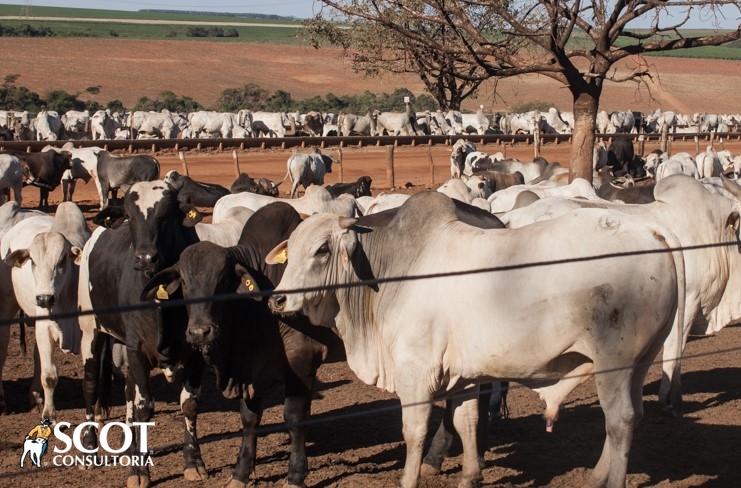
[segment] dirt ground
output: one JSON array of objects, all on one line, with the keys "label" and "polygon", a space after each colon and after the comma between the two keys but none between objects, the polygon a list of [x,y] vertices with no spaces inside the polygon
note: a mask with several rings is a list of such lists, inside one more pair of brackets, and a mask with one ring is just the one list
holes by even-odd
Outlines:
[{"label": "dirt ground", "polygon": [[[741,349],[741,327],[728,327],[715,336],[691,341],[685,353],[683,384],[685,393],[684,416],[679,419],[666,418],[658,412],[657,395],[660,367],[651,368],[645,390],[646,416],[636,431],[629,469],[628,486],[694,486],[741,487],[741,477],[736,446],[741,445],[741,391],[741,350],[717,354],[719,350]],[[312,407],[313,418],[322,421],[308,428],[307,443],[310,471],[307,486],[378,487],[395,486],[403,468],[404,451],[397,398],[358,381],[344,363],[332,363],[321,367],[319,394]],[[581,486],[598,458],[604,437],[604,422],[592,380],[587,382],[570,395],[553,434],[545,433],[541,402],[532,391],[514,385],[509,398],[510,418],[497,424],[490,433],[484,478],[486,486]],[[82,471],[75,468],[20,469],[18,463],[24,434],[39,421],[39,413],[29,410],[28,393],[32,368],[33,330],[29,330],[29,354],[24,356],[19,352],[18,328],[13,326],[10,353],[3,376],[8,408],[0,420],[0,487],[123,486],[127,468],[107,468]],[[221,399],[209,374],[203,394],[198,425],[203,455],[211,477],[203,482],[186,482],[188,486],[224,486],[238,453],[240,425],[235,403]],[[154,452],[153,483],[159,487],[182,487],[182,418],[178,404],[179,390],[157,374],[152,381],[156,404],[155,426],[149,439]],[[57,353],[60,379],[55,396],[60,419],[76,423],[84,419],[79,357]],[[271,486],[281,483],[287,470],[288,435],[280,432],[260,436],[258,443],[258,464],[255,476],[255,486]],[[384,151],[346,149],[344,179],[349,180],[366,173],[374,177],[376,191],[385,188]],[[419,190],[429,183],[427,148],[398,148],[396,163],[397,185],[409,181]],[[233,178],[231,154],[188,155],[190,174],[197,179],[229,185]],[[240,153],[241,169],[253,175],[282,179],[287,152]],[[452,486],[460,472],[461,456],[455,450],[440,475],[423,480],[423,487]],[[447,178],[447,148],[437,147],[432,149],[438,183]],[[92,183],[79,187],[77,197],[88,216],[96,202]],[[122,384],[114,386],[114,420],[124,419]],[[282,408],[273,405],[263,416],[263,426],[282,423]],[[546,146],[543,155],[550,160],[565,160],[568,146]],[[159,155],[164,171],[181,167],[174,155]],[[507,147],[508,155],[525,158],[531,154],[530,146]],[[26,204],[33,205],[39,197],[35,189],[25,188]],[[675,145],[675,151],[694,150],[692,145]],[[441,409],[435,409],[433,423],[440,419]],[[52,196],[53,203],[61,200],[58,190]],[[332,183],[339,177],[338,169],[331,176]],[[739,153],[740,144],[728,148]],[[493,152],[497,146],[489,146],[482,149]]]},{"label": "dirt ground", "polygon": [[[43,94],[54,88],[83,93],[88,86],[102,85],[97,99],[102,102],[118,98],[130,107],[142,96],[154,97],[164,90],[193,97],[205,105],[212,105],[224,89],[255,83],[269,90],[284,89],[298,99],[331,93],[339,95],[360,93],[366,90],[390,92],[399,87],[406,87],[420,94],[423,88],[418,78],[409,75],[366,78],[353,72],[349,62],[338,49],[315,49],[302,46],[198,41],[62,38],[3,38],[2,74],[21,74],[19,83]],[[607,110],[652,110],[658,107],[681,112],[737,112],[741,106],[741,91],[727,89],[741,82],[741,61],[650,57],[647,61],[656,77],[648,89],[637,90],[636,83],[606,83],[600,106]],[[564,110],[571,110],[571,97],[566,88],[545,76],[529,75],[499,81],[494,92],[494,83],[484,84],[477,98],[468,101],[466,105],[470,110],[483,103],[487,110],[506,110],[520,103],[532,101],[547,101]],[[628,58],[618,66],[621,71],[632,70],[637,63]],[[33,52],[34,62],[29,62],[28,52]]]}]

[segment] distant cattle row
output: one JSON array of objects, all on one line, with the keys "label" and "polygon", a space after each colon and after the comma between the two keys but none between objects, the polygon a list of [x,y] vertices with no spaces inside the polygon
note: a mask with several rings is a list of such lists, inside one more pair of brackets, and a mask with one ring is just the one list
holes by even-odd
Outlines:
[{"label": "distant cattle row", "polygon": [[[525,113],[484,113],[483,106],[474,113],[463,113],[459,111],[415,111],[409,108],[404,112],[384,112],[370,108],[366,114],[307,112],[271,112],[244,110],[234,113],[203,111],[187,113],[140,111],[122,113],[100,110],[92,114],[86,111],[70,111],[64,114],[42,109],[37,115],[26,112],[0,111],[0,140],[26,140],[53,141],[65,139],[90,139],[94,140],[137,139],[239,138],[260,137],[315,136],[340,136],[502,134],[534,133],[537,129],[543,134],[570,133],[574,130],[574,114],[553,108],[546,111],[532,111]],[[731,132],[741,127],[741,114],[710,114],[704,113],[684,114],[658,110],[645,114],[629,111],[599,112],[596,119],[596,130],[600,133],[637,132],[658,133],[665,129],[671,132]]]}]

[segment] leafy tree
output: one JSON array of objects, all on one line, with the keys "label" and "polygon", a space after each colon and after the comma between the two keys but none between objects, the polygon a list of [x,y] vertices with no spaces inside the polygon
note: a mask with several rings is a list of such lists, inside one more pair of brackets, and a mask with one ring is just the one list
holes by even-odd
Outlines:
[{"label": "leafy tree", "polygon": [[53,90],[48,93],[46,99],[46,105],[49,110],[56,111],[61,114],[71,110],[81,111],[86,109],[86,103],[78,98],[79,94],[71,94],[63,90]]},{"label": "leafy tree", "polygon": [[[487,76],[501,78],[537,73],[557,81],[567,88],[572,94],[575,123],[571,153],[571,177],[591,179],[594,132],[604,81],[640,83],[650,88],[653,82],[648,63],[641,55],[696,47],[720,45],[741,38],[741,22],[733,30],[679,32],[695,14],[724,16],[723,7],[728,6],[735,11],[741,9],[741,0],[620,0],[608,2],[600,0],[522,0],[517,2],[494,0],[322,0],[329,8],[324,18],[339,15],[347,22],[361,21],[375,24],[412,43],[449,57],[462,65],[483,70]],[[633,27],[642,21],[650,27],[641,31]],[[458,71],[459,78],[475,80],[478,75],[467,76]]]},{"label": "leafy tree", "polygon": [[242,109],[259,110],[265,110],[267,101],[269,95],[267,91],[255,84],[249,83],[240,88],[227,89],[223,91],[216,104],[216,109],[220,111],[235,112]]}]

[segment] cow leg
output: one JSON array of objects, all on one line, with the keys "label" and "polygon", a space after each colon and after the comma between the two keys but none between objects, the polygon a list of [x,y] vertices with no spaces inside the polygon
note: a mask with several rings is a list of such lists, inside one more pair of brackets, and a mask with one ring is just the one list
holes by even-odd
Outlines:
[{"label": "cow leg", "polygon": [[292,183],[290,194],[290,198],[295,198],[297,195],[300,182],[301,181],[297,180]]},{"label": "cow leg", "polygon": [[0,413],[5,412],[6,405],[4,393],[4,389],[2,385],[2,374],[7,355],[10,336],[10,325],[0,325]]},{"label": "cow leg", "polygon": [[245,391],[244,396],[240,402],[240,412],[242,423],[242,442],[235,467],[230,480],[225,488],[246,488],[250,475],[254,469],[256,455],[257,427],[261,421],[262,411],[261,399],[257,398],[250,399]]},{"label": "cow leg", "polygon": [[17,185],[13,187],[13,191],[14,197],[19,206],[23,205],[22,204],[22,185],[23,184],[19,183]]},{"label": "cow leg", "polygon": [[[401,481],[402,488],[413,488],[417,486],[422,461],[423,447],[427,431],[427,426],[432,408],[432,394],[423,387],[410,381],[402,384],[398,391],[402,406],[403,437],[406,444],[406,457],[404,471]],[[396,378],[410,378],[409,370],[402,368]]]},{"label": "cow leg", "polygon": [[184,367],[184,382],[180,397],[180,404],[185,423],[185,432],[183,452],[185,465],[184,472],[185,479],[189,481],[200,481],[206,479],[208,475],[201,453],[197,437],[197,403],[200,392],[203,370],[203,360],[200,354],[193,354]]},{"label": "cow leg", "polygon": [[47,210],[48,208],[48,196],[49,192],[48,189],[44,188],[39,188],[40,194],[39,209],[42,210]]},{"label": "cow leg", "polygon": [[43,404],[44,402],[41,384],[41,366],[40,355],[37,344],[34,348],[34,366],[33,375],[29,391],[29,401],[32,408],[36,408],[39,414],[41,414],[43,410]]},{"label": "cow leg", "polygon": [[[95,319],[89,315],[79,316],[80,327],[82,332],[81,343],[81,357],[83,365],[83,378],[82,382],[84,403],[86,412],[85,417],[86,421],[94,421],[96,406],[98,401],[100,365],[104,340],[103,333],[95,329]],[[89,426],[82,435],[82,445],[88,449],[95,449],[97,445],[97,431],[95,427]]]},{"label": "cow leg", "polygon": [[[481,470],[479,458],[479,446],[477,442],[477,431],[479,422],[478,397],[479,388],[475,387],[470,389],[470,395],[456,395],[451,401],[453,413],[453,424],[461,439],[463,450],[463,468],[461,478],[458,485],[459,488],[465,488],[476,486],[481,479]],[[488,411],[488,402],[484,411]]]},{"label": "cow leg", "polygon": [[[149,390],[149,378],[151,367],[148,360],[143,353],[133,348],[127,347],[127,351],[129,362],[129,376],[131,376],[134,387],[134,421],[139,422],[149,422],[153,415],[154,407],[154,403]],[[127,488],[148,488],[150,485],[150,478],[148,466],[132,466],[127,481]],[[131,456],[141,456],[141,453],[137,449],[139,445],[139,433],[135,432],[133,441],[131,447]]]},{"label": "cow leg", "polygon": [[73,201],[73,195],[75,190],[76,184],[76,180],[63,180],[63,197],[64,201]]},{"label": "cow leg", "polygon": [[434,436],[430,446],[428,452],[424,458],[421,470],[421,475],[425,477],[435,475],[439,473],[441,469],[442,463],[448,452],[454,440],[454,431],[452,409],[452,404],[450,400],[445,401],[445,410],[439,426]]},{"label": "cow leg", "polygon": [[99,359],[99,364],[98,393],[95,406],[95,420],[101,423],[110,417],[110,398],[113,379],[113,368],[112,345],[113,339],[109,334],[99,333],[100,338],[96,343],[96,355]]},{"label": "cow leg", "polygon": [[618,365],[595,364],[595,369],[603,372],[595,376],[598,395],[601,406],[605,415],[606,437],[602,453],[589,482],[590,486],[606,486],[610,488],[624,487],[627,471],[628,458],[633,436],[633,431],[635,420],[635,410],[633,404],[632,392],[633,378],[634,374],[632,369],[620,369]]},{"label": "cow leg", "polygon": [[[676,329],[672,328],[664,342],[663,346],[662,363],[662,377],[659,389],[659,400],[665,413],[672,416],[678,416],[681,412],[682,391],[681,390],[681,363],[680,358],[677,358],[677,333]],[[691,328],[691,325],[684,328],[681,347],[682,352],[686,345]],[[677,326],[675,323],[673,327]]]},{"label": "cow leg", "polygon": [[39,356],[41,379],[41,383],[44,394],[44,405],[42,414],[42,418],[48,418],[53,422],[55,421],[56,413],[54,402],[54,391],[58,381],[57,369],[53,357],[53,342],[52,331],[53,323],[46,321],[37,321],[35,328],[36,346]]},{"label": "cow leg", "polygon": [[107,185],[104,193],[104,182],[102,182],[96,171],[96,173],[93,176],[94,181],[98,192],[100,204],[100,211],[107,207],[108,201],[108,194]]}]

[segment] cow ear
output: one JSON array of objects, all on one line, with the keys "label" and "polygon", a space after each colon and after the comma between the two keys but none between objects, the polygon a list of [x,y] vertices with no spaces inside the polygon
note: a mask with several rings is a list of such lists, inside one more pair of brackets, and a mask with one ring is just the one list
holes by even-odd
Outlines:
[{"label": "cow ear", "polygon": [[182,209],[185,215],[181,224],[185,227],[194,227],[198,223],[202,221],[203,215],[196,207],[192,206],[184,206]]},{"label": "cow ear", "polygon": [[728,216],[726,224],[727,228],[732,229],[734,234],[738,234],[741,219],[739,214],[736,210]]},{"label": "cow ear", "polygon": [[349,269],[353,254],[357,244],[357,233],[348,231],[343,233],[340,239],[339,253],[341,262],[345,270]]},{"label": "cow ear", "polygon": [[265,259],[265,263],[269,265],[285,264],[287,261],[287,248],[288,240],[285,240],[277,245],[277,246],[266,255]]},{"label": "cow ear", "polygon": [[181,287],[181,278],[179,270],[176,265],[165,269],[154,275],[144,287],[140,297],[140,301],[150,301],[156,299],[160,301],[169,300],[171,296]]},{"label": "cow ear", "polygon": [[30,254],[28,249],[19,249],[8,254],[4,259],[4,262],[11,267],[16,267],[20,268],[24,265],[26,261],[30,259]]},{"label": "cow ear", "polygon": [[235,272],[239,279],[239,285],[236,291],[237,294],[252,294],[248,297],[256,301],[262,301],[262,296],[254,294],[261,291],[255,279],[245,266],[239,263],[235,263]]},{"label": "cow ear", "polygon": [[82,255],[82,251],[79,247],[75,246],[72,246],[70,250],[70,256],[74,259],[73,263],[79,266],[81,263]]},{"label": "cow ear", "polygon": [[110,206],[97,213],[93,219],[94,224],[101,226],[114,229],[120,226],[125,221],[126,215],[122,206]]}]

